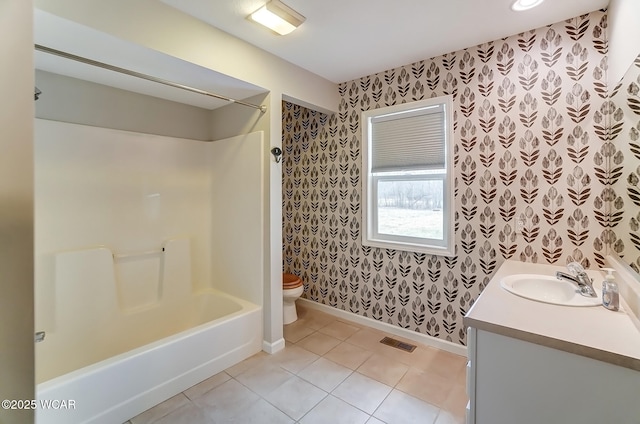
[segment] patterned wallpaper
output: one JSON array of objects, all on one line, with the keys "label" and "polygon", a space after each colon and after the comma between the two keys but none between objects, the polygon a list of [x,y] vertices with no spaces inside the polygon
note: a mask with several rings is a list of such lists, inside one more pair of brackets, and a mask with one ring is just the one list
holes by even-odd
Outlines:
[{"label": "patterned wallpaper", "polygon": [[636,59],[618,85],[612,89],[611,102],[609,106],[611,147],[612,151],[611,182],[613,187],[611,220],[612,224],[612,240],[613,250],[634,268],[636,272],[640,272],[640,54]]},{"label": "patterned wallpaper", "polygon": [[[339,113],[330,117],[286,102],[283,109],[283,228],[284,270],[302,276],[307,299],[464,345],[466,336],[461,320],[504,259],[561,264],[576,260],[591,268],[602,265],[606,249],[609,214],[606,202],[609,194],[606,166],[608,159],[606,121],[609,112],[606,83],[606,13],[596,12],[549,26],[340,84]],[[454,95],[456,257],[442,257],[361,245],[361,111],[446,94]],[[514,232],[514,219],[518,215],[526,220],[521,235]]]}]

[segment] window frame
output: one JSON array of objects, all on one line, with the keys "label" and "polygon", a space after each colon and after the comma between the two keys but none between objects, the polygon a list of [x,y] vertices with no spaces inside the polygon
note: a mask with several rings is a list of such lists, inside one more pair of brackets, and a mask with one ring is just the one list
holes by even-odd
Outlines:
[{"label": "window frame", "polygon": [[[363,215],[362,230],[362,244],[367,246],[446,256],[455,256],[454,176],[453,161],[454,142],[453,137],[453,99],[451,95],[447,95],[424,100],[375,109],[362,112],[362,158],[363,194],[362,211]],[[404,174],[388,172],[371,173],[372,161],[372,119],[381,116],[399,113],[413,113],[417,110],[424,109],[424,114],[430,113],[429,108],[441,105],[444,110],[444,130],[445,138],[444,149],[445,167],[444,172],[432,172],[424,174],[420,174],[408,171]],[[401,180],[406,181],[413,180],[420,181],[435,180],[443,180],[443,240],[416,237],[382,234],[378,233],[378,182],[383,181]]]}]

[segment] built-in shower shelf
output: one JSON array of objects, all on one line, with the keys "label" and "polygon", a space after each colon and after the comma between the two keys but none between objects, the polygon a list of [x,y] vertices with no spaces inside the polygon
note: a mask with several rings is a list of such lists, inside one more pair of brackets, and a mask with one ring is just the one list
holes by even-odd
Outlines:
[{"label": "built-in shower shelf", "polygon": [[75,297],[82,293],[81,298],[91,298],[92,293],[102,299],[97,311],[90,304],[86,305],[86,313],[92,315],[103,312],[107,315],[116,311],[127,314],[135,313],[161,304],[166,301],[181,298],[189,295],[191,291],[191,263],[190,240],[185,238],[166,240],[159,249],[132,251],[119,253],[106,246],[63,252],[55,254],[56,270],[56,284],[58,294],[63,293],[69,297]]},{"label": "built-in shower shelf", "polygon": [[158,255],[164,253],[165,249],[163,246],[161,249],[141,251],[136,252],[118,253],[113,253],[113,258],[117,260],[118,259],[124,259],[128,258],[145,256]]}]

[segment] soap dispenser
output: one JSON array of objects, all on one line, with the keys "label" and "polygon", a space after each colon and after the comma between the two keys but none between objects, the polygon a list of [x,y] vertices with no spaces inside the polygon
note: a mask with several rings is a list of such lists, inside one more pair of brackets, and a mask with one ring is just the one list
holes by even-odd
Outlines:
[{"label": "soap dispenser", "polygon": [[602,303],[604,307],[610,310],[615,311],[619,310],[619,291],[618,284],[616,283],[613,275],[614,269],[608,268],[601,268],[608,273],[605,278],[602,284]]}]

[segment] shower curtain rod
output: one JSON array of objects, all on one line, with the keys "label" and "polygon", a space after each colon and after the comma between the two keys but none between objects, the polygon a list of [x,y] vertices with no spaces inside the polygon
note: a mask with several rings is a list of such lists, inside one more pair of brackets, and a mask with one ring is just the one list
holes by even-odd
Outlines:
[{"label": "shower curtain rod", "polygon": [[35,50],[83,63],[120,73],[146,80],[181,89],[203,95],[254,108],[260,110],[261,113],[265,113],[267,109],[265,105],[257,105],[250,103],[209,92],[188,86],[176,83],[134,71],[104,63],[58,50],[37,44],[35,44]]}]

